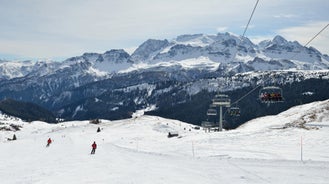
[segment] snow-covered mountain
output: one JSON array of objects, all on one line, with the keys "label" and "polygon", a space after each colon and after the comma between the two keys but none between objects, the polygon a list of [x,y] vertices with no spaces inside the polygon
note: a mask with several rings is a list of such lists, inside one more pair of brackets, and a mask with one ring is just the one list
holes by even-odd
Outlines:
[{"label": "snow-covered mountain", "polygon": [[[321,79],[327,76],[329,65],[329,57],[313,48],[304,47],[297,42],[288,41],[278,35],[273,39],[254,44],[247,38],[227,33],[214,35],[197,34],[193,35],[182,35],[170,41],[149,39],[143,43],[130,55],[122,49],[112,49],[102,54],[96,53],[86,53],[80,56],[73,57],[61,62],[40,61],[36,62],[28,61],[20,62],[0,61],[0,99],[11,98],[18,100],[33,102],[68,118],[75,119],[94,118],[99,115],[118,118],[126,117],[130,112],[140,108],[145,108],[161,104],[162,99],[172,98],[166,102],[172,101],[171,106],[187,103],[191,97],[205,90],[210,93],[220,90],[222,92],[255,86],[255,85],[272,83],[284,85],[311,78]],[[97,112],[91,113],[94,109]]]},{"label": "snow-covered mountain", "polygon": [[47,75],[51,75],[58,70],[66,66],[62,63],[53,61],[46,60],[48,61],[36,61],[36,62],[28,60],[26,61],[1,61],[0,59],[0,80],[8,80],[16,78],[28,78],[32,76],[36,76],[39,77]]},{"label": "snow-covered mountain", "polygon": [[134,58],[143,58],[136,61],[134,65],[139,66],[143,64],[149,67],[154,66],[165,66],[174,65],[189,69],[191,68],[208,69],[214,70],[218,69],[219,65],[224,66],[230,71],[238,67],[243,67],[248,68],[248,71],[253,71],[297,69],[305,70],[324,69],[328,69],[329,63],[327,55],[323,55],[313,47],[308,48],[301,45],[296,41],[293,42],[285,40],[282,36],[277,36],[272,40],[263,41],[258,44],[254,44],[247,38],[226,33],[220,34],[214,35],[205,35],[201,34],[191,35],[185,35],[179,36],[170,42],[166,40],[149,40],[143,43],[133,54]]},{"label": "snow-covered mountain", "polygon": [[[132,183],[198,183],[246,183],[326,183],[329,179],[328,173],[329,169],[328,147],[329,137],[328,131],[329,125],[328,100],[295,107],[276,116],[268,116],[250,121],[246,125],[235,130],[209,133],[184,122],[154,116],[138,115],[133,118],[115,121],[101,120],[101,124],[92,124],[87,121],[75,121],[52,124],[37,121],[29,123],[0,114],[0,149],[5,151],[0,151],[0,170],[1,184],[17,183],[119,183],[125,184]],[[97,145],[96,154],[90,155],[91,145],[95,141]],[[178,137],[167,138],[169,132],[177,133]],[[49,147],[45,147],[49,137],[53,140]],[[8,140],[15,134],[18,140],[12,141]],[[13,126],[17,127],[17,130],[4,130]],[[101,132],[96,131],[99,126]],[[288,124],[297,126],[284,126]],[[304,126],[298,126],[303,122]]]},{"label": "snow-covered mountain", "polygon": [[86,53],[81,56],[73,57],[68,59],[63,62],[46,62],[42,61],[38,62],[26,61],[22,62],[0,61],[0,79],[8,79],[27,76],[26,75],[43,71],[37,75],[50,74],[66,67],[71,67],[82,62],[87,63],[86,74],[92,70],[103,76],[112,74],[144,69],[158,69],[166,70],[167,68],[188,69],[192,69],[217,70],[219,66],[224,67],[229,71],[244,72],[235,69],[240,68],[249,71],[282,70],[290,69],[307,70],[329,69],[329,56],[321,53],[313,47],[304,47],[296,41],[287,41],[283,37],[279,36],[274,37],[273,40],[266,40],[256,44],[252,43],[248,38],[235,35],[228,33],[219,33],[216,35],[206,35],[202,34],[188,35],[182,35],[170,41],[166,40],[158,40],[150,39],[141,44],[131,56],[122,49],[113,49],[102,54],[94,53]]}]

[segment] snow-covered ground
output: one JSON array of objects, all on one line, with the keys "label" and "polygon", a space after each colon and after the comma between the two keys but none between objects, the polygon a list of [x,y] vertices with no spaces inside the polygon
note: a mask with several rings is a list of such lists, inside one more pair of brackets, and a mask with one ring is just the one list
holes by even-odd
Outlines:
[{"label": "snow-covered ground", "polygon": [[[205,133],[202,129],[198,130],[192,125],[183,122],[158,117],[141,115],[132,119],[113,121],[103,120],[99,125],[91,124],[87,121],[77,121],[54,124],[48,124],[41,122],[26,123],[18,119],[9,118],[0,114],[0,145],[0,184],[12,183],[23,184],[34,183],[42,184],[51,183],[116,183],[128,184],[167,183],[195,183],[199,184],[224,183],[329,183],[329,100],[295,107],[278,115],[259,118],[249,122],[235,130],[230,131]],[[90,155],[91,146],[94,140],[98,145],[95,155]],[[168,138],[168,132],[177,132],[180,136]],[[21,126],[20,131],[7,131],[14,128],[12,124]],[[47,138],[52,138],[53,142],[50,147],[46,147]],[[14,133],[17,137],[17,141],[8,141],[7,138],[12,138]],[[103,130],[99,133],[95,132],[99,126]]]}]

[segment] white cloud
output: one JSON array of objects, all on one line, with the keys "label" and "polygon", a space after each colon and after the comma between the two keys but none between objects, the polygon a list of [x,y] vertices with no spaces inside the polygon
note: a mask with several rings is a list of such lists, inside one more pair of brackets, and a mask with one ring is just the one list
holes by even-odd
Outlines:
[{"label": "white cloud", "polygon": [[[100,0],[95,1],[75,0],[68,1],[64,0],[31,0],[27,1],[15,0],[1,2],[0,11],[0,20],[1,24],[0,35],[0,53],[25,55],[29,57],[66,57],[75,56],[76,53],[103,51],[114,49],[135,47],[150,38],[159,39],[171,39],[182,34],[192,34],[199,33],[214,34],[213,31],[222,32],[231,32],[237,34],[242,34],[256,0],[236,0],[232,1],[220,0],[166,0],[122,0],[118,1]],[[322,17],[329,17],[327,7],[329,0],[293,0],[289,1],[281,0],[263,0],[260,1],[245,36],[254,36],[263,37],[272,34],[277,30],[289,26],[295,26],[305,21],[316,20]],[[306,10],[301,13],[301,9]]]},{"label": "white cloud", "polygon": [[275,15],[272,17],[279,18],[294,18],[298,17],[298,15],[292,14],[278,14],[280,15]]},{"label": "white cloud", "polygon": [[[166,1],[158,0],[151,1],[147,0],[141,0],[137,1],[133,0],[111,1],[104,0],[92,1],[73,0],[69,1],[60,0],[56,1],[41,0],[32,0],[28,2],[16,0],[12,0],[2,4],[0,8],[0,21],[2,25],[0,32],[0,53],[13,54],[30,57],[55,57],[59,55],[65,57],[73,56],[77,53],[90,52],[97,50],[105,51],[114,48],[125,48],[139,45],[147,39],[151,38],[160,39],[170,39],[181,34],[198,33],[210,32],[206,30],[213,30],[213,21],[219,17],[229,16],[231,21],[237,18],[232,10],[249,3],[247,2],[224,2],[208,0],[203,1],[195,0],[170,0]],[[229,20],[223,19],[218,22],[226,22]]]},{"label": "white cloud", "polygon": [[252,36],[248,38],[254,43],[257,44],[262,41],[267,40],[272,40],[274,36],[272,35],[266,35],[262,36]]},{"label": "white cloud", "polygon": [[130,47],[128,48],[124,48],[124,49],[127,53],[131,55],[132,53],[133,55],[133,52],[139,47]]},{"label": "white cloud", "polygon": [[[69,55],[73,56],[82,54],[83,48],[79,47],[79,45],[72,44],[67,42],[61,42],[53,43],[55,42],[48,43],[50,42],[34,41],[22,41],[0,40],[0,48],[1,52],[6,53],[11,55],[15,55],[19,58],[23,58],[23,57],[27,58],[44,59],[58,58],[65,57]],[[70,55],[73,54],[75,55]]]},{"label": "white cloud", "polygon": [[[277,32],[284,37],[289,40],[295,40],[299,42],[300,44],[304,45],[309,41],[326,26],[329,22],[329,21],[322,21],[320,22],[314,22],[310,23],[300,26],[290,27],[278,30]],[[329,41],[329,28],[327,28],[311,42],[308,46],[312,46],[319,50],[321,52],[325,54],[329,54],[329,49],[328,45]]]},{"label": "white cloud", "polygon": [[217,27],[216,31],[217,29],[217,32],[223,32],[227,31],[228,27]]}]

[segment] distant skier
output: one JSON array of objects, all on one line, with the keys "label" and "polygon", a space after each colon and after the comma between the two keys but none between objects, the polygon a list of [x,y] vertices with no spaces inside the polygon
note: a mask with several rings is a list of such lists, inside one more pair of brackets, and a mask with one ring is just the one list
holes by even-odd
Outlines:
[{"label": "distant skier", "polygon": [[17,140],[16,135],[14,133],[12,140],[11,138],[7,138],[8,141],[12,141]]},{"label": "distant skier", "polygon": [[94,140],[94,143],[92,145],[92,149],[91,154],[95,154],[95,151],[97,147],[97,145]]},{"label": "distant skier", "polygon": [[47,141],[47,143],[46,147],[49,147],[52,142],[51,138],[50,137]]},{"label": "distant skier", "polygon": [[99,128],[98,126],[97,132],[101,132],[100,126]]}]

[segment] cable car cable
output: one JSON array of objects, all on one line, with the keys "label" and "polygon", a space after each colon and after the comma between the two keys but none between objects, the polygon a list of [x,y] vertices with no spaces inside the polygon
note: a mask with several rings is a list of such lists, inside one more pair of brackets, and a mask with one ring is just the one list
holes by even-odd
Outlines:
[{"label": "cable car cable", "polygon": [[260,84],[258,85],[254,88],[251,90],[246,94],[237,100],[235,102],[231,103],[231,105],[236,104],[244,98],[254,91],[262,85]]},{"label": "cable car cable", "polygon": [[256,8],[258,4],[259,0],[257,0],[256,4],[255,5],[251,15],[246,26],[242,36],[243,38],[247,30],[252,18]]},{"label": "cable car cable", "polygon": [[[245,28],[243,33],[242,37],[244,37],[250,23],[256,9],[259,2],[259,0],[257,0],[257,1],[252,11],[251,15]],[[248,92],[248,94],[242,97],[233,103],[231,104],[236,104],[238,102],[246,96],[250,94],[251,92],[255,90],[254,88],[252,91]],[[238,51],[237,49],[237,52],[234,54],[236,55]],[[260,86],[255,87],[257,88]]]},{"label": "cable car cable", "polygon": [[[305,47],[310,43],[325,30],[329,25],[328,23],[324,28],[323,28],[314,36],[303,46]],[[242,100],[244,98],[259,87],[262,86],[260,85],[262,84],[258,85],[250,91],[245,95],[239,99],[232,103],[233,104],[235,104]],[[299,54],[300,53],[296,53],[290,60],[292,60],[295,56]],[[270,79],[271,78],[267,79],[270,80]],[[263,82],[264,83],[267,81]]]},{"label": "cable car cable", "polygon": [[[329,26],[329,24],[327,24],[324,28],[323,27],[321,31],[320,31],[307,42],[304,46],[305,47],[310,43],[319,35]],[[296,54],[292,56],[289,60],[291,60],[295,58],[299,53],[296,53]]]},{"label": "cable car cable", "polygon": [[311,42],[320,34],[321,34],[321,32],[325,30],[329,25],[328,23],[323,29],[314,36],[311,40],[307,42],[304,46],[305,47]]},{"label": "cable car cable", "polygon": [[[259,0],[257,0],[256,4],[255,4],[254,8],[250,17],[243,33],[242,37],[244,37],[250,23],[257,6],[259,2]],[[258,85],[254,88],[251,90],[246,94],[237,100],[235,102],[231,103],[231,105],[236,104],[247,96],[261,86],[263,85],[261,84]],[[304,46],[305,47],[310,43],[319,35],[329,26],[329,24],[327,24],[327,25],[307,42]],[[291,60],[297,55],[299,54],[297,53],[289,60]],[[264,85],[266,81],[270,80],[270,77],[269,79],[263,82]],[[225,115],[228,110],[224,113],[224,117]],[[236,55],[238,51],[234,54]]]},{"label": "cable car cable", "polygon": [[[253,9],[247,24],[245,28],[243,33],[242,38],[244,37],[246,32],[248,28],[252,18],[259,2],[259,0],[257,0],[257,1]],[[260,85],[258,86],[254,89],[247,93],[246,95],[242,97],[238,100],[233,103],[230,103],[232,104],[230,105],[235,104],[238,102],[246,96],[248,95],[260,86]],[[237,50],[234,56],[236,56],[236,55],[238,52],[238,50]],[[224,113],[224,117],[225,115],[227,111]],[[231,58],[233,59],[236,57]]]}]

